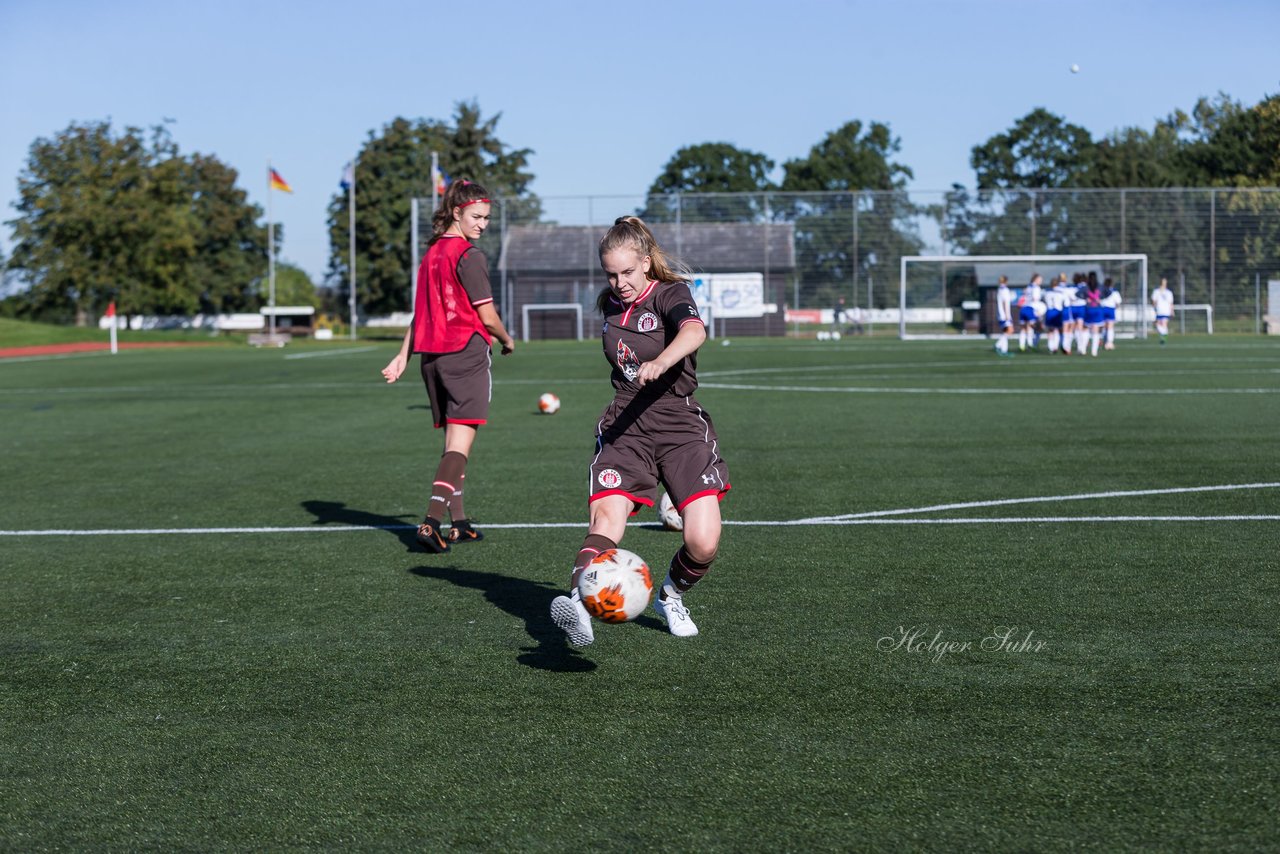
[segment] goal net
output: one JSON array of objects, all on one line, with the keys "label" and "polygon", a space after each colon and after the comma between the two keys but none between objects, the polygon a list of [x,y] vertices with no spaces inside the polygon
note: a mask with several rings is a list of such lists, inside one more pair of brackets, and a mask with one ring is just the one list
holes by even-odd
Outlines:
[{"label": "goal net", "polygon": [[[1213,307],[1209,304],[1174,304],[1173,309],[1173,314],[1169,321],[1169,330],[1171,334],[1213,334]],[[1154,324],[1154,313],[1152,313],[1153,320]]]},{"label": "goal net", "polygon": [[[1013,292],[1015,323],[1027,286],[1037,274],[1043,278],[1042,287],[1049,288],[1063,276],[1071,283],[1076,275],[1095,274],[1101,283],[1109,279],[1121,298],[1116,310],[1116,335],[1120,337],[1146,337],[1151,321],[1147,276],[1147,256],[1139,254],[1104,254],[1096,255],[910,256],[901,259],[897,320],[901,339],[932,339],[998,335],[995,296],[1002,275]],[[1035,305],[1042,326],[1045,305]]]}]

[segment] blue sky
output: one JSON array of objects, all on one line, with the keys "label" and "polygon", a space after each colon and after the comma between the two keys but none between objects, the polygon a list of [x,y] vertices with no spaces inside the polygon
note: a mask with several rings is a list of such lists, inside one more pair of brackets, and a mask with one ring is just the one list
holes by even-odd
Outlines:
[{"label": "blue sky", "polygon": [[[274,215],[286,227],[281,257],[320,279],[328,267],[327,207],[346,164],[367,137],[397,116],[448,119],[459,100],[476,100],[485,116],[501,112],[498,136],[515,147],[532,148],[533,190],[543,196],[642,194],[678,147],[723,140],[782,161],[803,155],[827,133],[851,119],[887,122],[902,142],[899,160],[914,169],[913,190],[974,184],[968,151],[1039,105],[1101,136],[1121,126],[1150,127],[1155,119],[1222,90],[1249,105],[1280,90],[1280,3],[1275,0],[1057,1],[1032,0],[828,0],[601,3],[543,0],[438,3],[367,0],[357,3],[220,0],[214,4],[142,0],[0,0],[0,207],[11,220],[17,180],[32,142],[80,121],[110,119],[116,129],[174,119],[170,129],[182,151],[211,153],[240,171],[240,185],[265,209],[268,157],[296,191],[274,197]],[[12,231],[5,225],[0,238],[7,255]]]}]

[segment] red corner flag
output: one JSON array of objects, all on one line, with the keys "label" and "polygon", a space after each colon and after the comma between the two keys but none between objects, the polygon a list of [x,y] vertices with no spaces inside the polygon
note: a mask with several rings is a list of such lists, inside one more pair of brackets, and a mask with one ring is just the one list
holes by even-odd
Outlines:
[{"label": "red corner flag", "polygon": [[116,305],[114,301],[110,301],[106,311],[106,317],[112,318],[116,316]]},{"label": "red corner flag", "polygon": [[289,193],[293,192],[292,188],[273,167],[269,171],[269,182],[270,188],[283,191]]}]

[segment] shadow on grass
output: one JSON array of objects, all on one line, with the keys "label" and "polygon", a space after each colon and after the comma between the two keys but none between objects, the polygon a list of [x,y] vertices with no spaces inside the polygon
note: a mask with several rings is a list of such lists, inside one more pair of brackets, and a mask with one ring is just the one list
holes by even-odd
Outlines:
[{"label": "shadow on grass", "polygon": [[384,530],[400,539],[408,551],[415,552],[424,551],[416,542],[417,523],[409,524],[404,521],[405,517],[392,517],[351,508],[341,502],[314,500],[308,500],[300,503],[304,509],[315,516],[317,525],[332,524],[367,527]]},{"label": "shadow on grass", "polygon": [[412,574],[425,578],[440,579],[455,585],[481,591],[489,603],[524,622],[526,632],[537,646],[521,648],[522,654],[517,657],[518,662],[531,668],[561,672],[590,672],[598,666],[568,645],[564,633],[550,621],[550,603],[561,591],[549,583],[532,581],[490,572],[468,570],[450,566],[432,566],[422,565],[409,570]]},{"label": "shadow on grass", "polygon": [[[568,645],[564,635],[550,620],[550,602],[561,591],[546,582],[535,582],[489,572],[461,569],[455,566],[440,567],[423,565],[409,570],[417,576],[444,580],[457,586],[480,590],[491,604],[524,622],[526,631],[537,646],[522,648],[518,661],[525,666],[559,672],[590,672],[597,666]],[[416,524],[406,524],[403,517],[393,517],[348,507],[343,501],[306,500],[300,505],[315,517],[315,523],[365,527],[387,531],[398,538],[409,552],[422,553],[423,549],[416,541]],[[659,620],[645,616],[635,621],[650,628],[665,630]],[[457,551],[450,550],[451,557],[464,554],[475,545],[464,545]]]}]

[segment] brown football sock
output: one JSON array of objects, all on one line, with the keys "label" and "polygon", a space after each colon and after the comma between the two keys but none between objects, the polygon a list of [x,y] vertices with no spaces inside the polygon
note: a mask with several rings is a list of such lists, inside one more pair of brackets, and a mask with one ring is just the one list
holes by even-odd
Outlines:
[{"label": "brown football sock", "polygon": [[462,494],[467,456],[455,451],[443,453],[436,472],[433,488],[426,515],[438,519],[450,518],[456,520],[465,519]]},{"label": "brown football sock", "polygon": [[709,571],[712,561],[704,563],[699,563],[693,560],[686,547],[682,546],[672,558],[668,576],[678,594],[683,595]]}]

